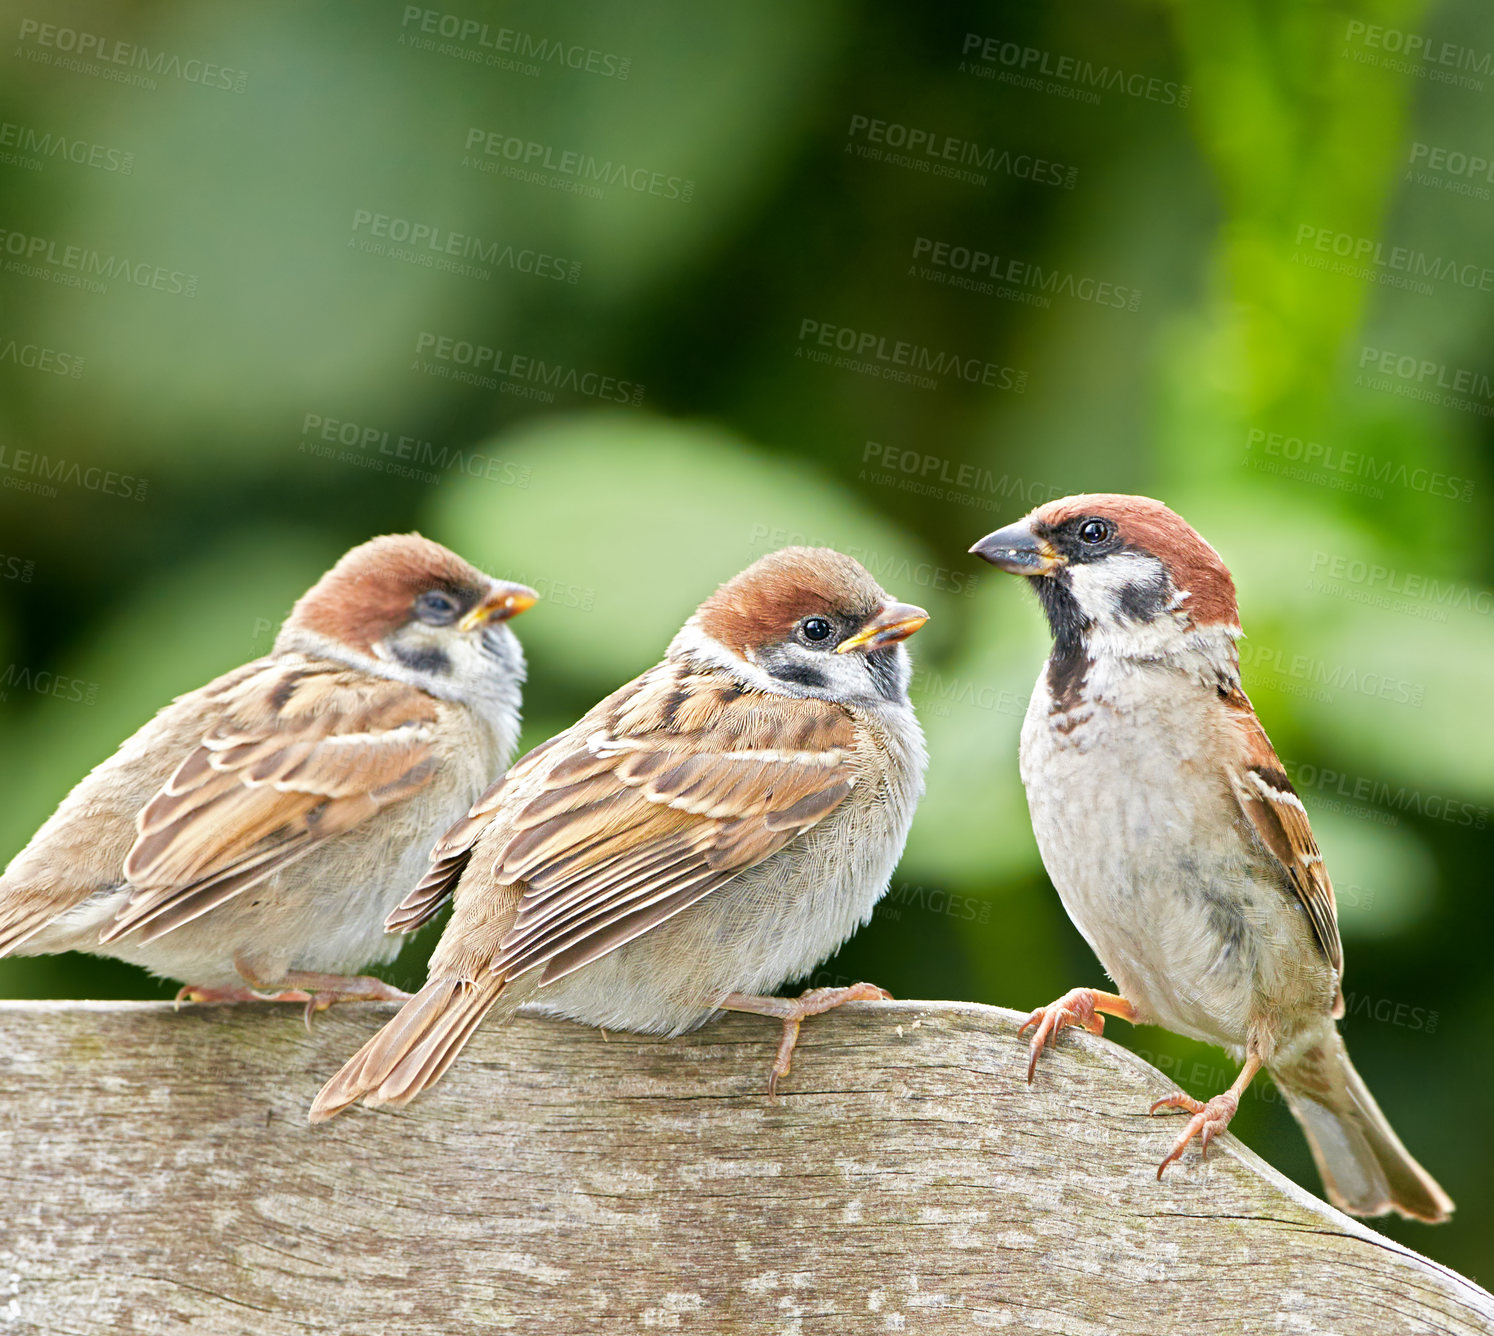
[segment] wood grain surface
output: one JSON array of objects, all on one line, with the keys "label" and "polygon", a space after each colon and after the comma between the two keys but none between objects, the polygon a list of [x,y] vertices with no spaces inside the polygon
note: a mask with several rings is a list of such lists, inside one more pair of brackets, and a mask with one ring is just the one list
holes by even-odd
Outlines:
[{"label": "wood grain surface", "polygon": [[794,1069],[776,1105],[763,1092],[778,1028],[758,1018],[731,1015],[684,1039],[659,1041],[524,1015],[508,1029],[484,1028],[437,1090],[406,1110],[355,1111],[314,1130],[304,1120],[312,1095],[392,1009],[349,1005],[319,1016],[308,1034],[295,1007],[0,1002],[0,1333],[172,1333],[370,1336],[515,1330],[573,1334],[663,1329],[706,1333],[1039,1332],[1070,1333],[1485,1333],[1494,1331],[1494,1300],[1482,1289],[1311,1198],[1229,1136],[1155,1180],[1178,1121],[1144,1112],[1171,1084],[1138,1058],[1106,1040],[1069,1032],[1027,1088],[1015,1013],[965,1003],[862,1004],[806,1022]]}]

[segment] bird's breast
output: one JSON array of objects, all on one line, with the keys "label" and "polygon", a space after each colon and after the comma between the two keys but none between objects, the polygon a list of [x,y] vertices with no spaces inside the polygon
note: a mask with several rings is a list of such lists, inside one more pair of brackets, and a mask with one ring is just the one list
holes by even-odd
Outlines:
[{"label": "bird's breast", "polygon": [[1067,910],[1125,996],[1167,1027],[1224,1045],[1242,1042],[1274,941],[1272,923],[1291,912],[1279,888],[1271,884],[1256,853],[1240,834],[1238,808],[1219,763],[1209,703],[1194,683],[1162,681],[1108,700],[1090,696],[1061,713],[1052,713],[1041,679],[1023,728],[1021,767],[1036,837],[1046,868]]}]

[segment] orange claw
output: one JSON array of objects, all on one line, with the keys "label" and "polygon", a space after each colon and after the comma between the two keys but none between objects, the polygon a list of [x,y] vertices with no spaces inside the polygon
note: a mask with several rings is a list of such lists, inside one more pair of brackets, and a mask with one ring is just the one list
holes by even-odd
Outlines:
[{"label": "orange claw", "polygon": [[776,1102],[778,1081],[789,1074],[802,1020],[810,1016],[821,1014],[850,1001],[892,1000],[892,995],[878,986],[863,982],[847,987],[825,987],[811,990],[795,998],[766,997],[736,993],[731,994],[718,1005],[723,1009],[769,1016],[782,1020],[783,1030],[768,1084],[769,1100]]},{"label": "orange claw", "polygon": [[1103,1018],[1095,1013],[1091,990],[1077,987],[1056,1001],[1031,1013],[1018,1032],[1019,1037],[1030,1027],[1037,1026],[1036,1031],[1030,1043],[1027,1079],[1029,1084],[1033,1081],[1037,1061],[1045,1044],[1054,1045],[1059,1032],[1070,1026],[1080,1026],[1090,1033],[1099,1034],[1103,1032]]},{"label": "orange claw", "polygon": [[1149,1114],[1165,1107],[1182,1109],[1193,1115],[1170,1151],[1157,1169],[1159,1181],[1167,1167],[1181,1158],[1191,1140],[1196,1136],[1200,1137],[1202,1157],[1206,1159],[1209,1142],[1225,1130],[1238,1109],[1243,1092],[1263,1064],[1259,1056],[1250,1052],[1235,1081],[1229,1089],[1203,1103],[1183,1093],[1161,1098],[1150,1107]]},{"label": "orange claw", "polygon": [[1074,988],[1056,1001],[1034,1011],[1018,1029],[1019,1037],[1034,1025],[1038,1029],[1031,1042],[1027,1078],[1029,1085],[1033,1079],[1038,1058],[1045,1044],[1056,1045],[1056,1037],[1065,1027],[1078,1026],[1093,1034],[1102,1034],[1104,1026],[1103,1012],[1134,1023],[1137,1017],[1134,1007],[1125,998],[1090,988]]},{"label": "orange claw", "polygon": [[1223,1132],[1238,1109],[1238,1098],[1231,1089],[1203,1103],[1184,1094],[1169,1096],[1154,1103],[1148,1113],[1154,1113],[1161,1107],[1182,1108],[1193,1115],[1169,1153],[1158,1167],[1157,1176],[1159,1182],[1167,1167],[1181,1158],[1194,1136],[1200,1137],[1202,1158],[1206,1159],[1208,1146],[1213,1137]]}]

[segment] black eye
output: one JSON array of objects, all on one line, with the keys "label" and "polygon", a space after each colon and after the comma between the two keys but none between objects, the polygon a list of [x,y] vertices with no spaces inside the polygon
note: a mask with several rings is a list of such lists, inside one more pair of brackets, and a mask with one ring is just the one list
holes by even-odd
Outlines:
[{"label": "black eye", "polygon": [[820,617],[810,617],[804,619],[800,624],[800,628],[803,638],[812,643],[823,643],[833,634],[833,627],[827,619]]},{"label": "black eye", "polygon": [[422,592],[417,598],[415,604],[415,614],[420,621],[433,625],[449,625],[457,616],[458,606],[455,600],[445,593],[434,590]]},{"label": "black eye", "polygon": [[1082,542],[1089,545],[1095,545],[1103,542],[1111,536],[1112,529],[1109,523],[1101,519],[1093,518],[1085,521],[1079,528],[1078,535]]}]

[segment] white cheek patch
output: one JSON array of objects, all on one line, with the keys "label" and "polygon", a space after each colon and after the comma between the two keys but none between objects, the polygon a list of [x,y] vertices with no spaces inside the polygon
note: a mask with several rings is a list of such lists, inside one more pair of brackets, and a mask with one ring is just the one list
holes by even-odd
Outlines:
[{"label": "white cheek patch", "polygon": [[775,689],[773,680],[764,670],[733,653],[713,637],[700,629],[696,619],[692,616],[671,641],[668,651],[670,657],[681,658],[703,667],[721,669],[734,675],[752,689],[770,692]]},{"label": "white cheek patch", "polygon": [[1099,561],[1075,564],[1068,567],[1071,592],[1079,608],[1091,622],[1100,625],[1110,625],[1121,619],[1123,593],[1130,586],[1144,586],[1168,579],[1163,563],[1153,556],[1130,552],[1117,552]]}]

